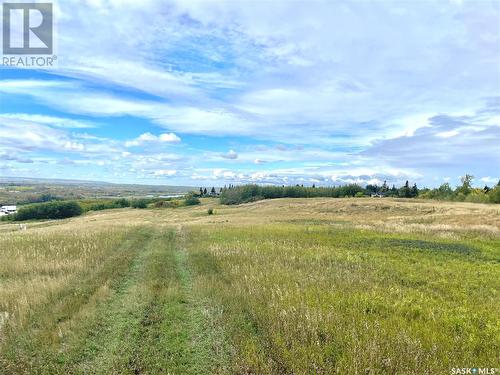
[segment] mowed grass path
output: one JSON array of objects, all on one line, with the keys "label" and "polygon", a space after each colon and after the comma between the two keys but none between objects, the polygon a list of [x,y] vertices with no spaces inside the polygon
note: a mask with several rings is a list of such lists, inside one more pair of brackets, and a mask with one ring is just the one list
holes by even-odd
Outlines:
[{"label": "mowed grass path", "polygon": [[22,326],[15,324],[15,319],[4,326],[0,364],[0,373],[61,374],[79,373],[84,374],[143,374],[196,374],[218,372],[223,366],[224,356],[215,356],[213,344],[216,340],[207,315],[203,313],[203,306],[192,294],[191,275],[187,265],[186,253],[176,243],[174,230],[161,230],[142,228],[130,231],[116,249],[111,250],[96,272],[89,270],[87,277],[76,279],[45,303],[30,311],[26,324]]},{"label": "mowed grass path", "polygon": [[3,261],[0,265],[0,313],[9,313],[0,330],[0,374],[347,374],[449,374],[452,367],[498,367],[500,359],[500,241],[496,236],[480,236],[475,232],[447,237],[430,233],[390,233],[308,220],[261,225],[254,218],[247,224],[227,223],[226,219],[235,220],[235,215],[220,213],[203,222],[183,221],[181,215],[196,220],[203,218],[200,207],[183,211],[143,211],[150,216],[127,218],[126,214],[104,213],[22,233],[0,233]]}]

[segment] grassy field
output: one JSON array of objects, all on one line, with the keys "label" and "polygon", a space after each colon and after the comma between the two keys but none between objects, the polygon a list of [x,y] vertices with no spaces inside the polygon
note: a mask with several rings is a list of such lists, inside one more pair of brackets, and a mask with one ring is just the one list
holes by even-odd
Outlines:
[{"label": "grassy field", "polygon": [[[0,224],[0,374],[128,374],[252,374],[423,374],[449,373],[452,367],[500,367],[500,206],[383,199],[278,199],[230,207],[217,205],[215,200],[206,199],[201,206],[142,210],[121,209],[98,212],[69,220],[29,223],[27,231],[18,231],[15,224]],[[215,215],[207,215],[207,208],[215,209]]]}]

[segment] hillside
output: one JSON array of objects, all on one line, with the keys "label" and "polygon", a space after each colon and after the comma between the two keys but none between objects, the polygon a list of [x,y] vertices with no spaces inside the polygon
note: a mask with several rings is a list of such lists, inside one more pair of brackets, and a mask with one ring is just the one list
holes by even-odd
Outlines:
[{"label": "hillside", "polygon": [[[261,201],[237,206],[219,206],[214,199],[203,199],[201,206],[140,210],[124,209],[96,212],[72,219],[29,223],[26,231],[19,231],[16,224],[0,223],[3,260],[0,264],[0,367],[10,373],[168,373],[191,374],[214,373],[353,373],[352,369],[366,373],[448,373],[452,367],[499,363],[498,311],[500,307],[500,212],[497,206],[466,203],[450,203],[397,199],[304,199],[299,198]],[[208,208],[214,209],[215,215],[207,215]]]}]

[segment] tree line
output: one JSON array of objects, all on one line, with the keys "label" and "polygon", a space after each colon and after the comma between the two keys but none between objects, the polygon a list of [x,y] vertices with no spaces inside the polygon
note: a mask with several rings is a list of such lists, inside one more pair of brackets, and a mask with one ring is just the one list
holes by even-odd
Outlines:
[{"label": "tree line", "polygon": [[221,203],[227,205],[245,203],[264,199],[283,198],[298,198],[329,197],[333,198],[374,196],[387,197],[434,199],[456,201],[463,201],[479,203],[500,203],[500,181],[493,187],[476,188],[472,187],[473,175],[466,174],[461,180],[461,184],[454,189],[447,182],[439,187],[434,189],[425,188],[419,189],[416,183],[410,184],[409,180],[401,187],[389,186],[386,181],[381,185],[369,184],[364,187],[357,184],[351,184],[335,187],[318,187],[314,185],[307,187],[302,185],[288,186],[262,186],[254,184],[225,187],[221,189],[220,198]]},{"label": "tree line", "polygon": [[133,198],[129,199],[125,198],[113,199],[91,199],[76,201],[64,201],[60,200],[41,203],[36,203],[25,205],[20,207],[17,213],[6,216],[2,216],[0,220],[5,221],[45,220],[48,219],[63,219],[81,215],[86,212],[120,208],[129,208],[144,209],[150,207],[156,208],[190,206],[200,204],[200,201],[195,194],[190,193],[184,196],[183,199],[171,198]]}]

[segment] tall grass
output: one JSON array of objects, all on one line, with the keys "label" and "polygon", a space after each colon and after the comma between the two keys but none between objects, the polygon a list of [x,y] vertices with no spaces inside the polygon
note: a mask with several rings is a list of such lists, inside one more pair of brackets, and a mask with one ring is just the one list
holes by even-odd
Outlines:
[{"label": "tall grass", "polygon": [[412,374],[449,372],[451,367],[471,367],[473,363],[491,366],[499,362],[500,336],[497,312],[500,308],[500,294],[499,241],[467,243],[391,235],[355,230],[334,230],[321,226],[314,227],[282,225],[245,228],[213,228],[193,229],[190,253],[199,276],[197,284],[223,311],[229,338],[236,352],[233,356],[232,369],[233,373],[293,373],[298,374],[321,373],[399,373]]},{"label": "tall grass", "polygon": [[127,231],[119,228],[105,229],[78,227],[71,226],[71,230],[59,231],[55,228],[47,228],[25,232],[12,232],[0,233],[0,242],[2,246],[2,262],[0,262],[0,311],[9,316],[0,329],[0,368],[11,368],[13,373],[28,371],[33,360],[34,350],[38,345],[45,349],[62,340],[71,328],[71,324],[67,325],[62,324],[74,316],[84,313],[86,305],[106,294],[109,278],[129,261],[130,249],[121,247],[127,236]]}]

